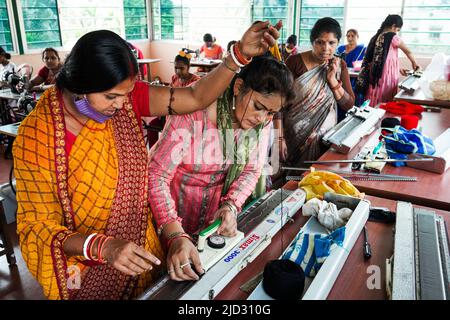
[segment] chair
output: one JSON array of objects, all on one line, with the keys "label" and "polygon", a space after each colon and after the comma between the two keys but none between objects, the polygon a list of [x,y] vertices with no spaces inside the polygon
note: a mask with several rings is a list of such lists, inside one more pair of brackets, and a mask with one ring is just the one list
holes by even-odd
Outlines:
[{"label": "chair", "polygon": [[12,243],[7,234],[6,233],[6,219],[3,204],[4,198],[0,197],[0,250],[0,257],[4,255],[6,255],[7,261],[10,266],[14,265],[16,264],[16,260],[13,248]]}]

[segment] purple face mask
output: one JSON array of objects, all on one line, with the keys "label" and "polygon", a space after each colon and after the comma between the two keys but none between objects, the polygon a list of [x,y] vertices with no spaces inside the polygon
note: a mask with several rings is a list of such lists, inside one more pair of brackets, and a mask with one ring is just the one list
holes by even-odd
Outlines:
[{"label": "purple face mask", "polygon": [[74,96],[74,102],[77,109],[80,113],[93,120],[100,123],[104,123],[104,122],[112,117],[113,116],[107,116],[96,111],[89,103],[86,97],[86,96],[81,99],[77,100]]}]

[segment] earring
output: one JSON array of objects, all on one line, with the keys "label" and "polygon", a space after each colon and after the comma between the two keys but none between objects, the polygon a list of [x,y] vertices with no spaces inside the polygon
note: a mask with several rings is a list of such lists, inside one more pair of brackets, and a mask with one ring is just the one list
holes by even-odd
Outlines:
[{"label": "earring", "polygon": [[236,109],[235,102],[235,95],[233,95],[232,102],[232,110],[235,110]]}]

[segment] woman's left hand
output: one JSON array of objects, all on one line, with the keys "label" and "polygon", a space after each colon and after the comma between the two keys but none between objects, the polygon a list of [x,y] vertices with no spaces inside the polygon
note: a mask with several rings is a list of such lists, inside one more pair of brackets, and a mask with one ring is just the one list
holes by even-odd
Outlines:
[{"label": "woman's left hand", "polygon": [[334,87],[337,85],[338,81],[338,80],[336,77],[337,72],[338,68],[339,59],[337,58],[332,58],[332,59],[328,61],[327,72],[327,80],[328,84],[332,87]]},{"label": "woman's left hand", "polygon": [[232,237],[236,235],[237,227],[237,222],[236,218],[234,214],[229,207],[225,206],[224,206],[220,208],[215,212],[213,221],[219,218],[221,218],[222,222],[218,229],[217,230],[217,234],[224,235],[222,236]]},{"label": "woman's left hand", "polygon": [[257,22],[252,25],[244,34],[239,42],[240,46],[240,50],[248,59],[252,57],[261,55],[265,53],[269,48],[276,44],[276,41],[279,37],[279,31],[282,26],[282,21],[280,20],[275,26],[271,26],[269,21],[261,22]]}]

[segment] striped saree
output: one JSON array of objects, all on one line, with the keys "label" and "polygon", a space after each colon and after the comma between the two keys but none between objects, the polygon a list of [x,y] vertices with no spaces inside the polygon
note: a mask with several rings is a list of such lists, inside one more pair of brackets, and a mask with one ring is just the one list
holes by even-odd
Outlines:
[{"label": "striped saree", "polygon": [[321,139],[325,131],[336,124],[336,114],[337,102],[326,80],[326,65],[322,64],[306,72],[296,79],[294,89],[296,93],[296,97],[288,108],[283,109],[283,128],[288,150],[288,157],[286,162],[290,166],[303,166],[303,161],[310,160],[316,160],[325,150],[325,146],[321,143]]},{"label": "striped saree", "polygon": [[77,136],[69,157],[65,151],[65,127],[64,114],[57,89],[51,88],[44,93],[33,112],[22,122],[13,149],[18,202],[17,227],[22,253],[29,269],[42,286],[45,294],[50,299],[128,299],[138,294],[154,280],[157,270],[132,278],[107,265],[87,266],[83,257],[66,257],[63,251],[64,241],[74,233],[90,234],[95,232],[135,242],[163,260],[163,253],[151,221],[151,216],[148,205],[147,152],[137,118],[130,105],[126,105],[111,119],[102,124],[89,120]]}]

